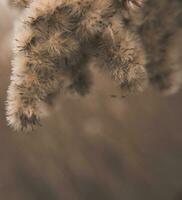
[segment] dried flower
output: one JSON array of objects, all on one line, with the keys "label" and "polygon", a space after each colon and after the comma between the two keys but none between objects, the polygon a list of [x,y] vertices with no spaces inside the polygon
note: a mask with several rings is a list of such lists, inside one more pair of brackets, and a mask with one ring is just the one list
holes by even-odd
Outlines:
[{"label": "dried flower", "polygon": [[[156,65],[145,68],[146,64],[150,66],[153,61],[150,55],[150,45],[152,44],[147,31],[156,31],[161,27],[155,23],[153,29],[147,29],[146,26],[151,27],[155,18],[150,12],[145,11],[149,8],[152,12],[155,6],[146,4],[148,7],[146,9],[142,0],[43,0],[34,0],[24,11],[19,21],[16,25],[14,43],[14,52],[13,67],[10,86],[8,91],[7,108],[7,119],[10,125],[16,130],[23,129],[31,129],[39,123],[43,113],[43,105],[49,104],[50,100],[59,93],[60,89],[65,89],[71,92],[76,92],[82,96],[89,93],[92,82],[92,78],[90,70],[90,65],[92,58],[95,58],[96,66],[108,72],[115,81],[117,81],[123,95],[133,92],[142,91],[146,88],[148,81],[148,72],[152,81],[157,70],[157,77],[161,72]],[[163,78],[167,80],[168,76],[171,72],[168,67],[162,70]],[[163,43],[155,40],[154,34],[152,37],[153,41],[156,46],[152,50],[160,48],[156,42]],[[30,2],[28,1],[15,1],[25,6]],[[141,20],[142,14],[147,15],[144,21]],[[163,37],[158,32],[158,38]],[[146,52],[148,59],[146,63]]]}]

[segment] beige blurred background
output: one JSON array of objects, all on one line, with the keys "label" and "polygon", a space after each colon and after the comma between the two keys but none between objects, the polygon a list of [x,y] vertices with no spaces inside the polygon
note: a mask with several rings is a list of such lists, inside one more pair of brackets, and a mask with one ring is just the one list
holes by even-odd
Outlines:
[{"label": "beige blurred background", "polygon": [[[15,12],[9,10],[1,0],[0,3],[0,199],[3,200],[182,200],[182,110],[181,106],[182,98],[182,92],[170,97],[164,97],[149,88],[145,93],[122,99],[118,95],[119,91],[115,90],[115,85],[104,75],[95,71],[95,84],[90,95],[84,98],[74,98],[62,96],[58,99],[52,114],[43,121],[41,127],[32,133],[16,133],[7,127],[5,117],[5,106],[6,92],[9,82],[10,76],[11,44],[13,21],[16,15]],[[119,97],[113,98],[116,95]]]}]

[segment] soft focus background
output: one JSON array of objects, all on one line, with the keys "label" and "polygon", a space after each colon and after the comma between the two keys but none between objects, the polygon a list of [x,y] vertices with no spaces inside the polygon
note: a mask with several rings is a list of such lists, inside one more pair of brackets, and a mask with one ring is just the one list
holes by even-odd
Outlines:
[{"label": "soft focus background", "polygon": [[170,97],[164,97],[151,89],[142,94],[123,99],[115,96],[118,92],[115,87],[108,77],[97,72],[95,74],[95,84],[90,95],[85,98],[73,98],[61,96],[50,116],[42,122],[42,127],[32,133],[16,133],[7,127],[5,119],[5,106],[6,92],[9,82],[10,76],[11,44],[13,21],[16,14],[8,10],[0,0],[0,200],[101,200],[182,200],[182,109],[181,105],[182,99],[182,92]]}]

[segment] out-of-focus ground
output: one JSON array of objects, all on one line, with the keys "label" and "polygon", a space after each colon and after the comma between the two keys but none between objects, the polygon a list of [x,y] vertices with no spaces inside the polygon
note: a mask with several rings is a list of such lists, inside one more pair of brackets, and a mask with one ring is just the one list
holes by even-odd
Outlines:
[{"label": "out-of-focus ground", "polygon": [[111,96],[119,93],[114,88],[114,83],[105,76],[97,72],[95,76],[95,84],[91,94],[85,98],[72,98],[61,96],[58,102],[60,108],[53,111],[51,116],[44,120],[41,128],[32,133],[16,133],[7,127],[5,119],[5,107],[6,91],[9,83],[10,75],[11,45],[10,46],[12,23],[13,16],[10,17],[10,11],[6,9],[0,3],[0,123],[0,200],[101,200],[182,200],[182,109],[181,105],[182,99],[182,92],[172,97],[163,97],[150,89],[143,94],[138,95],[123,99],[119,98],[112,98]]}]

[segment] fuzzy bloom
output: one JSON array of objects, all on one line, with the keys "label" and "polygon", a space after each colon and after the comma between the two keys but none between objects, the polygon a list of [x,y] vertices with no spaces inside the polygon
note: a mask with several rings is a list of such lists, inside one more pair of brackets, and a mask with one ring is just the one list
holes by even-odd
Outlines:
[{"label": "fuzzy bloom", "polygon": [[130,31],[125,28],[124,24],[120,23],[121,19],[120,15],[114,15],[110,20],[110,25],[104,33],[101,44],[99,50],[100,66],[104,67],[104,70],[108,70],[111,74],[111,76],[114,80],[118,82],[120,88],[123,96],[127,95],[129,93],[138,92],[138,91],[142,92],[147,86],[148,82],[148,76],[145,67],[146,60],[145,57],[145,52],[143,51],[143,47],[141,42],[137,34]]},{"label": "fuzzy bloom", "polygon": [[[44,114],[44,109],[61,90],[65,90],[72,93],[77,93],[82,96],[88,94],[93,81],[90,69],[91,58],[95,58],[97,67],[105,70],[117,83],[121,90],[123,96],[135,92],[144,90],[148,83],[148,73],[151,81],[157,71],[165,80],[169,80],[168,76],[172,71],[172,67],[162,67],[163,70],[159,70],[157,64],[146,70],[146,53],[147,55],[147,66],[154,62],[150,50],[151,46],[153,51],[159,48],[154,33],[152,36],[155,46],[153,47],[148,34],[148,30],[153,30],[157,31],[159,27],[153,23],[154,17],[150,12],[144,12],[146,9],[142,0],[46,0],[34,0],[30,4],[24,11],[19,21],[16,25],[13,49],[14,53],[12,68],[11,83],[8,90],[7,105],[7,119],[10,126],[17,130],[28,130],[33,128],[40,123],[40,120]],[[141,22],[140,15],[143,12],[146,22],[144,21],[141,28],[140,26]],[[147,24],[154,24],[154,28],[146,29]],[[154,5],[150,5],[151,12],[156,9]],[[16,1],[28,3],[31,1]],[[161,38],[159,32],[157,37]]]},{"label": "fuzzy bloom", "polygon": [[[84,95],[89,87],[91,81],[88,68],[86,69],[88,57],[85,51],[86,50],[85,45],[88,39],[92,38],[103,30],[104,25],[99,23],[106,18],[110,11],[111,3],[108,1],[103,2],[100,0],[94,4],[92,0],[77,1],[61,0],[38,0],[31,3],[29,8],[26,9],[16,26],[14,44],[14,59],[12,63],[13,66],[10,86],[8,90],[7,107],[7,119],[10,126],[17,130],[22,129],[31,129],[38,124],[40,119],[43,114],[41,110],[42,105],[51,102],[49,98],[54,96],[64,84],[65,80],[70,79],[72,83],[67,87],[71,90],[75,90]],[[98,7],[99,3],[101,7]]]}]

